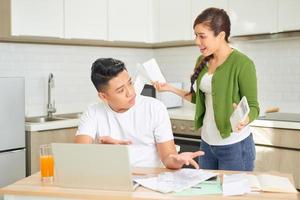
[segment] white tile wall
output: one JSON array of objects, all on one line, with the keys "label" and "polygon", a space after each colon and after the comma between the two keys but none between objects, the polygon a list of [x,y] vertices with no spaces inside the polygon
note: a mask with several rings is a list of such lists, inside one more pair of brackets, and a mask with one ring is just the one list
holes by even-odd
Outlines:
[{"label": "white tile wall", "polygon": [[43,45],[30,44],[0,43],[0,77],[19,76],[25,77],[25,108],[26,116],[36,116],[46,114],[47,94],[47,84],[48,76],[51,71],[54,75],[55,85],[53,95],[58,113],[82,112],[91,103],[98,101],[97,93],[90,79],[90,69],[92,64],[97,58],[104,57],[113,57],[124,61],[130,73],[134,76],[136,72],[135,67],[137,62],[142,62],[153,57],[153,51],[149,49],[117,48],[84,47],[80,46]]},{"label": "white tile wall", "polygon": [[[232,46],[238,49],[250,57],[256,65],[258,81],[258,97],[261,109],[260,115],[263,115],[266,108],[274,106],[280,107],[281,112],[295,112],[300,113],[300,42],[299,38],[291,38],[289,39],[258,41],[242,41],[233,43]],[[189,78],[193,70],[196,58],[199,54],[197,47],[182,47],[180,48],[172,48],[155,50],[154,55],[166,76],[167,80],[172,81],[180,81],[184,82],[184,86],[187,90],[189,87]]]},{"label": "white tile wall", "polygon": [[[36,116],[46,114],[47,94],[47,81],[50,71],[54,74],[55,83],[54,98],[56,102],[57,113],[81,112],[91,103],[98,101],[97,93],[90,80],[90,68],[93,61],[101,57],[114,57],[124,61],[131,75],[134,76],[136,72],[136,63],[144,61],[152,57],[156,58],[167,80],[171,82],[176,81],[184,82],[184,88],[189,89],[189,78],[192,71],[199,52],[196,47],[167,48],[154,50],[148,49],[118,48],[51,45],[26,44],[11,43],[0,43],[0,77],[11,76],[25,76],[25,88],[26,116]],[[257,71],[258,81],[259,102],[261,106],[262,114],[267,107],[274,106],[280,107],[282,112],[296,112],[300,113],[300,42],[299,38],[290,38],[292,39],[260,41],[248,41],[234,42],[233,46],[246,54],[255,62]]]}]

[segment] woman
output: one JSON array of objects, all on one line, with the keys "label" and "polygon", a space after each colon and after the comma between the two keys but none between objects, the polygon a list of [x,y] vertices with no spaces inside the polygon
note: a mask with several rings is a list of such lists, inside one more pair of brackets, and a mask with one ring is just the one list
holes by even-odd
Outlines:
[{"label": "woman", "polygon": [[[228,38],[230,34],[230,20],[228,15],[223,9],[213,8],[208,8],[201,13],[194,21],[195,43],[199,48],[202,55],[197,59],[194,71],[191,77],[191,87],[189,92],[174,87],[167,83],[154,83],[155,88],[159,91],[170,91],[178,95],[191,102],[196,104],[195,121],[195,129],[201,128],[201,135],[202,141],[200,146],[201,150],[205,152],[205,155],[199,158],[200,166],[204,169],[237,170],[242,171],[252,171],[254,167],[255,153],[255,147],[250,129],[248,124],[258,117],[259,112],[259,108],[257,100],[257,83],[255,67],[252,61],[246,56],[237,50],[230,47],[228,43]],[[240,101],[243,96],[246,96],[250,108],[250,112],[245,121],[241,121],[236,128],[236,130],[232,130],[229,119],[236,105]]]}]

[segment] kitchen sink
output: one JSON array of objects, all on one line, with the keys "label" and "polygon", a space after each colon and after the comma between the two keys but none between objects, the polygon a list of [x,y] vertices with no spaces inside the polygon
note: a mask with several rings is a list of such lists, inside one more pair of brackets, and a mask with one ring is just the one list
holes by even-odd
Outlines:
[{"label": "kitchen sink", "polygon": [[72,119],[79,119],[82,113],[69,113],[67,114],[63,114],[55,115],[52,117],[43,116],[35,117],[30,117],[25,119],[26,122],[31,123],[41,123],[57,121]]},{"label": "kitchen sink", "polygon": [[70,114],[65,114],[55,115],[58,117],[70,119],[77,119],[81,117],[82,113],[68,113]]},{"label": "kitchen sink", "polygon": [[57,117],[48,117],[44,116],[46,117],[36,117],[26,118],[25,121],[31,123],[38,123],[49,122],[53,121],[66,120],[65,118]]}]

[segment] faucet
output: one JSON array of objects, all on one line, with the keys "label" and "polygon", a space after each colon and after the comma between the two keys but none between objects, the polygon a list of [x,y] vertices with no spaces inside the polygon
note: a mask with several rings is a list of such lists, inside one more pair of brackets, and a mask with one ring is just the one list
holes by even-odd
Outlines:
[{"label": "faucet", "polygon": [[48,79],[48,95],[47,112],[47,116],[48,118],[52,118],[53,117],[53,113],[57,112],[56,111],[55,105],[55,101],[53,99],[53,104],[52,102],[51,93],[52,95],[52,90],[54,87],[54,77],[52,73],[50,73]]}]

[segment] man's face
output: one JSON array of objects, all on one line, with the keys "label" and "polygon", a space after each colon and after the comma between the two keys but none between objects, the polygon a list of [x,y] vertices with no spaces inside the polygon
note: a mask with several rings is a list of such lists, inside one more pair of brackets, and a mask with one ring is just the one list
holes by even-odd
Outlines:
[{"label": "man's face", "polygon": [[124,70],[118,74],[115,78],[111,79],[108,83],[108,85],[103,91],[99,92],[99,97],[109,105],[114,111],[119,112],[125,112],[135,104],[135,98],[136,96],[133,84],[131,79],[127,71],[128,70]]}]

